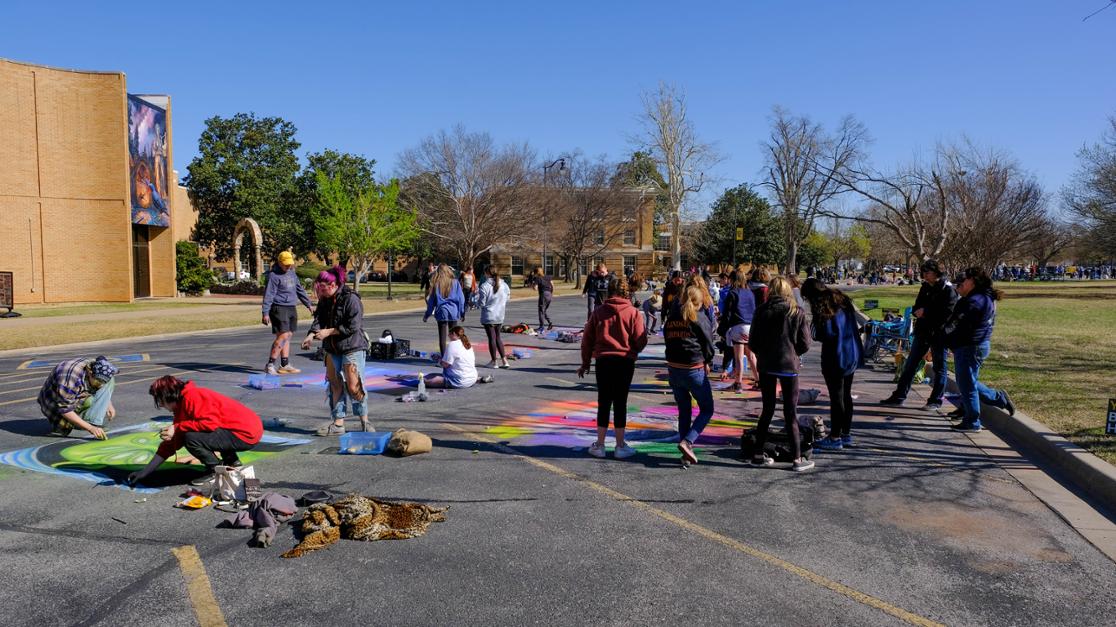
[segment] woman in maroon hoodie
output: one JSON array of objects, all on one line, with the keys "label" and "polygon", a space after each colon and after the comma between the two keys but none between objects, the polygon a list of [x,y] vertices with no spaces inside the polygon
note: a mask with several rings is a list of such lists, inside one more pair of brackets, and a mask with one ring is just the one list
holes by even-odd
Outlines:
[{"label": "woman in maroon hoodie", "polygon": [[607,299],[595,309],[586,324],[581,345],[582,364],[576,373],[580,379],[589,370],[591,359],[597,359],[595,372],[598,391],[597,441],[589,447],[589,455],[600,458],[606,457],[605,440],[608,428],[610,408],[612,409],[616,446],[614,456],[619,459],[631,457],[636,451],[626,443],[624,438],[627,400],[638,354],[647,345],[647,334],[642,315],[630,302],[627,280],[614,278],[609,282]]}]

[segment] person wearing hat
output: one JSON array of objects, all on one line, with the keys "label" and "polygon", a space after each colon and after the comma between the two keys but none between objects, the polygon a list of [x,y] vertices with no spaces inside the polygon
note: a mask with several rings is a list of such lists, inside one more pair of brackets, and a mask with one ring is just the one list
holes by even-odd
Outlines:
[{"label": "person wearing hat", "polygon": [[912,309],[912,314],[915,319],[914,330],[909,353],[895,389],[889,397],[881,401],[881,405],[902,406],[906,398],[919,365],[926,353],[930,352],[934,371],[931,393],[923,409],[936,410],[941,408],[948,371],[945,358],[946,350],[943,329],[951,316],[960,297],[954,286],[947,281],[938,262],[931,259],[923,262],[920,269],[923,282]]},{"label": "person wearing hat", "polygon": [[[289,364],[290,341],[297,328],[297,306],[300,301],[312,315],[314,310],[307,293],[301,284],[294,269],[294,255],[288,251],[282,251],[269,272],[262,307],[262,324],[271,326],[275,337],[265,369],[266,374],[294,374],[302,372]],[[277,360],[281,364],[276,367]]]},{"label": "person wearing hat", "polygon": [[60,362],[51,372],[38,395],[38,403],[43,414],[50,421],[51,429],[48,435],[55,437],[68,437],[74,427],[86,430],[97,439],[107,439],[102,427],[106,419],[111,420],[117,413],[110,399],[115,385],[114,377],[120,371],[103,356],[92,358],[77,358]]}]

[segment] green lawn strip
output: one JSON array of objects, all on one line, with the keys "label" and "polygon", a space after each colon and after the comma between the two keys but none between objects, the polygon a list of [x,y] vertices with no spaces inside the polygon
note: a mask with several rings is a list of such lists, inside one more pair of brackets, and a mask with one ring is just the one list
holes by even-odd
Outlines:
[{"label": "green lawn strip", "polygon": [[154,302],[113,303],[52,306],[33,306],[17,307],[17,311],[27,318],[40,318],[90,314],[113,313],[136,311],[194,307],[205,306],[206,303],[166,301],[156,301]]},{"label": "green lawn strip", "polygon": [[[1000,304],[990,354],[982,370],[981,379],[988,386],[1007,389],[1018,407],[1055,431],[1111,463],[1116,463],[1116,436],[1103,435],[1107,398],[1116,397],[1113,375],[1116,364],[1116,317],[1116,282],[1098,282],[1001,284],[1008,296]],[[905,286],[869,289],[852,293],[853,300],[861,308],[865,299],[878,299],[882,308],[902,309],[912,305],[918,288]],[[865,312],[878,320],[882,312],[878,309]],[[1022,293],[1042,293],[1042,297],[1017,297]]]}]

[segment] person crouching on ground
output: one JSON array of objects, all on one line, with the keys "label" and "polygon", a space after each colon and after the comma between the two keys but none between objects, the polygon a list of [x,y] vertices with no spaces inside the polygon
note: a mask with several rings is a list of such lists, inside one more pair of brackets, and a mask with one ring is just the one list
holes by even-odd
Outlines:
[{"label": "person crouching on ground", "polygon": [[465,300],[460,282],[454,279],[452,271],[447,265],[442,264],[437,270],[431,284],[431,288],[427,298],[427,308],[423,318],[424,324],[429,318],[433,313],[438,326],[439,340],[439,350],[440,354],[445,354],[448,332],[464,318]]},{"label": "person crouching on ground", "polygon": [[[298,374],[300,370],[289,365],[290,343],[298,324],[297,305],[300,301],[313,316],[314,309],[307,294],[294,270],[294,255],[288,251],[284,251],[279,254],[277,261],[269,272],[262,307],[262,324],[271,326],[275,338],[271,347],[270,356],[265,368],[266,374]],[[276,369],[276,360],[280,360],[280,366]]]},{"label": "person crouching on ground", "polygon": [[302,349],[309,350],[313,339],[321,341],[325,354],[328,394],[332,421],[315,432],[321,437],[345,434],[346,400],[351,404],[352,413],[359,418],[363,431],[373,431],[368,419],[363,378],[368,342],[362,327],[363,308],[360,296],[344,283],[344,268],[336,267],[321,272],[314,283],[319,301],[309,333],[302,343]]},{"label": "person crouching on ground", "polygon": [[460,326],[453,326],[448,333],[448,342],[445,351],[438,363],[443,369],[443,375],[433,374],[424,378],[427,387],[460,388],[469,388],[478,382],[489,383],[493,380],[489,375],[479,379],[475,364],[475,353],[464,329]]},{"label": "person crouching on ground", "polygon": [[801,289],[802,295],[811,307],[814,338],[822,344],[821,367],[830,399],[831,419],[830,436],[817,442],[818,447],[828,450],[839,450],[853,444],[851,433],[853,402],[851,387],[855,371],[863,365],[864,353],[856,316],[851,300],[839,290],[825,286],[821,281],[812,278],[806,280]]},{"label": "person crouching on ground", "polygon": [[782,277],[771,279],[765,301],[756,310],[749,336],[749,347],[756,355],[762,399],[762,411],[756,430],[756,455],[751,462],[756,465],[770,465],[775,462],[762,452],[776,405],[776,387],[782,387],[783,418],[791,438],[794,456],[793,467],[794,471],[804,471],[813,467],[815,463],[802,457],[800,431],[797,419],[797,409],[799,386],[798,377],[801,355],[808,351],[810,342],[806,327],[805,314],[795,301],[790,283]]},{"label": "person crouching on ground", "polygon": [[56,365],[44,383],[38,397],[38,403],[41,411],[52,427],[48,435],[55,437],[68,437],[74,427],[85,430],[98,439],[106,439],[102,426],[106,419],[111,420],[117,414],[111,399],[115,384],[115,376],[119,371],[105,356],[99,356],[93,359],[79,358],[67,360]]},{"label": "person crouching on ground", "polygon": [[[664,326],[665,351],[670,383],[678,409],[679,448],[684,462],[693,463],[698,462],[692,446],[705,428],[714,413],[714,402],[711,385],[708,376],[715,352],[712,328],[708,318],[700,311],[708,294],[699,287],[691,285],[683,295],[681,307],[670,311]],[[693,419],[691,397],[698,401],[699,411],[697,418]]]},{"label": "person crouching on ground", "polygon": [[211,487],[215,479],[214,470],[218,465],[241,466],[238,453],[252,449],[262,439],[263,425],[258,415],[240,402],[209,389],[197,386],[191,381],[183,381],[169,374],[154,381],[148,390],[156,406],[173,413],[173,423],[160,431],[161,443],[149,463],[141,470],[130,474],[127,479],[128,484],[135,485],[153,472],[179,449],[185,447],[190,454],[205,466],[206,474],[190,482],[193,486]]},{"label": "person crouching on ground", "polygon": [[978,267],[972,267],[963,271],[956,280],[957,290],[961,297],[944,329],[944,342],[954,355],[955,375],[960,393],[961,407],[964,413],[960,424],[952,426],[954,430],[964,432],[979,432],[983,428],[980,420],[982,402],[1005,410],[1014,416],[1015,407],[1005,390],[992,390],[979,381],[980,369],[990,350],[990,343],[997,311],[996,302],[1002,298],[1002,292],[993,287],[993,283],[987,272]]},{"label": "person crouching on ground", "polygon": [[627,281],[622,278],[613,278],[609,283],[608,298],[594,310],[585,326],[581,346],[582,364],[576,373],[580,379],[589,371],[592,359],[596,360],[595,374],[597,385],[597,440],[587,449],[590,455],[600,458],[606,457],[605,440],[608,428],[610,411],[612,412],[616,445],[614,456],[619,459],[631,457],[636,451],[625,442],[625,433],[627,400],[638,354],[647,344],[648,338],[641,314],[630,302]]}]

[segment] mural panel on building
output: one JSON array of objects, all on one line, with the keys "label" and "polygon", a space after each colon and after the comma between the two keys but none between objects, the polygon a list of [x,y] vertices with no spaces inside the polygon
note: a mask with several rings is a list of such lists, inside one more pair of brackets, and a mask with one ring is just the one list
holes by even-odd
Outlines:
[{"label": "mural panel on building", "polygon": [[128,94],[130,188],[131,192],[132,223],[163,227],[170,226],[167,160],[167,141],[166,110],[135,96]]}]

